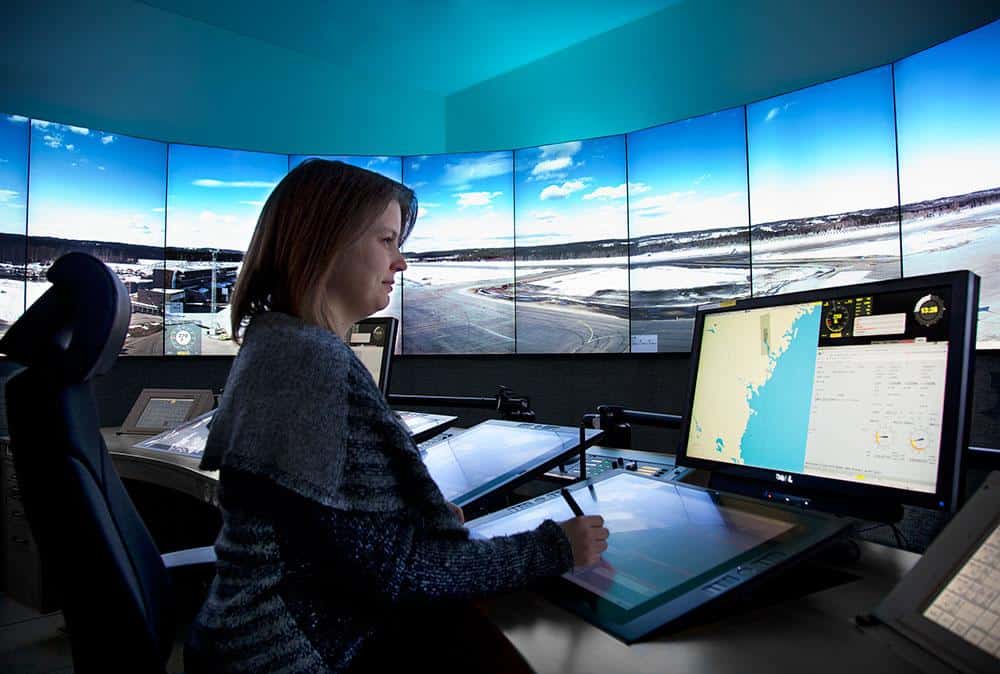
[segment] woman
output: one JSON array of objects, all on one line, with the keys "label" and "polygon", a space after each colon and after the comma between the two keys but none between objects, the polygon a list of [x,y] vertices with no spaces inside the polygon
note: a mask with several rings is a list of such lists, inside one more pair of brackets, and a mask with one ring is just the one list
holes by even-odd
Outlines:
[{"label": "woman", "polygon": [[[469,632],[453,616],[471,616],[464,601],[526,586],[537,579],[598,561],[608,534],[600,517],[580,517],[558,524],[548,520],[532,532],[486,540],[470,540],[459,509],[446,502],[424,467],[414,443],[345,341],[351,324],[387,306],[396,274],[407,267],[399,248],[415,222],[417,205],[412,190],[380,175],[337,162],[310,160],[288,173],[265,203],[236,285],[231,306],[233,335],[243,341],[212,424],[202,468],[220,470],[219,496],[224,522],[215,546],[218,557],[216,578],[191,631],[187,669],[217,672],[285,671],[320,672],[382,667],[415,641],[411,632],[418,625],[422,635],[446,634],[445,629],[461,629],[459,644],[468,644]],[[448,665],[450,649],[436,649],[435,665]],[[450,619],[449,627],[435,630],[433,624]],[[486,653],[481,664],[484,668],[495,655]]]}]

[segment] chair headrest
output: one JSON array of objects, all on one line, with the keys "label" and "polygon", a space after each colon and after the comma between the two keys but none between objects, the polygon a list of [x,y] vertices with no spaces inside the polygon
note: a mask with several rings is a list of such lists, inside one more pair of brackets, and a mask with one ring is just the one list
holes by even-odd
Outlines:
[{"label": "chair headrest", "polygon": [[67,383],[84,382],[111,369],[124,342],[130,320],[131,306],[129,294],[119,278],[102,262],[90,255],[74,252],[61,256],[48,270],[46,276],[53,285],[11,326],[0,342],[0,353],[5,353],[13,360],[29,367],[42,367]]}]

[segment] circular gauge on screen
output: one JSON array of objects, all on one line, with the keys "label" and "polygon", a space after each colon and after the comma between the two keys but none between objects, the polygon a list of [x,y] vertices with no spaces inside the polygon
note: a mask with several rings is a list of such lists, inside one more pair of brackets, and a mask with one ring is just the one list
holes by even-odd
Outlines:
[{"label": "circular gauge on screen", "polygon": [[852,318],[853,308],[850,303],[839,300],[833,300],[830,304],[825,319],[825,325],[828,331],[832,333],[841,333],[849,326]]},{"label": "circular gauge on screen", "polygon": [[914,316],[917,323],[923,326],[928,327],[935,325],[943,319],[946,309],[943,300],[939,297],[930,293],[918,300],[914,309]]},{"label": "circular gauge on screen", "polygon": [[186,330],[181,329],[176,331],[173,336],[175,341],[181,346],[186,346],[190,344],[192,340],[192,335]]}]

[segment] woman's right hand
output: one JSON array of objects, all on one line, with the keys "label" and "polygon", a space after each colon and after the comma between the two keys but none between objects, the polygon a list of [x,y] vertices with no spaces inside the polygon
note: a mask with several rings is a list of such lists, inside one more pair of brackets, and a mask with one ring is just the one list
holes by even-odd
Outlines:
[{"label": "woman's right hand", "polygon": [[597,563],[600,559],[600,554],[608,548],[607,540],[610,532],[604,526],[604,518],[598,515],[584,515],[559,523],[571,544],[575,567],[589,566]]}]

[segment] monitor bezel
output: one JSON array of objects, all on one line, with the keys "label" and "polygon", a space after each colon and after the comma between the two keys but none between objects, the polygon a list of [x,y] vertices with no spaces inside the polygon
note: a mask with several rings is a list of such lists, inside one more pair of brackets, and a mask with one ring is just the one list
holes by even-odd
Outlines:
[{"label": "monitor bezel", "polygon": [[359,321],[354,325],[370,327],[369,332],[378,327],[382,327],[386,330],[387,340],[383,350],[379,374],[379,379],[376,383],[383,395],[387,395],[390,381],[390,370],[396,343],[398,328],[398,322],[395,317],[387,316],[379,316],[377,317],[369,317]]},{"label": "monitor bezel", "polygon": [[[899,506],[912,505],[952,513],[960,506],[963,480],[961,462],[968,443],[980,277],[967,270],[963,270],[738,300],[699,307],[695,320],[689,385],[676,460],[678,466],[708,470],[724,477],[729,483],[743,481],[764,499],[769,488],[793,497],[811,497],[813,507],[833,512],[850,513],[855,505],[874,502]],[[697,367],[706,317],[718,313],[898,291],[911,291],[932,286],[950,286],[952,307],[949,313],[949,340],[941,433],[941,442],[936,491],[932,493],[875,485],[857,483],[805,474],[721,462],[691,456],[687,454],[695,389],[697,385]],[[948,410],[961,410],[960,414],[948,414]]]}]

